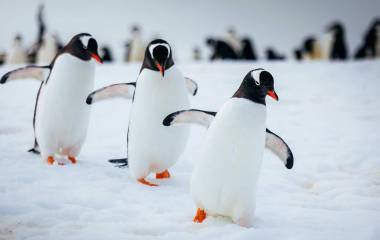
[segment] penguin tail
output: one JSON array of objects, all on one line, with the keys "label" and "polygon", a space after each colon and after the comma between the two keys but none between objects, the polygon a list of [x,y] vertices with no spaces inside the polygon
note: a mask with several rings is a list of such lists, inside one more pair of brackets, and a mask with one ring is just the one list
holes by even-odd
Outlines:
[{"label": "penguin tail", "polygon": [[122,158],[118,159],[113,159],[107,160],[111,163],[115,165],[115,167],[123,168],[128,167],[128,159],[126,158]]},{"label": "penguin tail", "polygon": [[40,151],[36,148],[34,147],[28,150],[28,152],[30,152],[34,154],[40,154]]}]

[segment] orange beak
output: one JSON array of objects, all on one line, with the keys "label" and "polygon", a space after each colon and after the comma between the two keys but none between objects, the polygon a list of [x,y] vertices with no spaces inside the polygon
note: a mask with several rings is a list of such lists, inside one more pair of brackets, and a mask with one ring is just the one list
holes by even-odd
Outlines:
[{"label": "orange beak", "polygon": [[278,96],[274,90],[270,90],[267,92],[267,96],[268,95],[277,101],[279,100]]},{"label": "orange beak", "polygon": [[91,57],[97,61],[98,63],[102,64],[103,62],[99,55],[95,53],[91,53]]},{"label": "orange beak", "polygon": [[165,71],[163,67],[162,68],[162,64],[161,66],[158,62],[155,62],[156,66],[159,70],[162,76],[164,77],[164,71]]}]

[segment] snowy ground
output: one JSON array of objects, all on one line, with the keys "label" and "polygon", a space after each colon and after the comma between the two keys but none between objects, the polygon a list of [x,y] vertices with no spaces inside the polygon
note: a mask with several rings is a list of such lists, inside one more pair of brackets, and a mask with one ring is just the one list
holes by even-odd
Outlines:
[{"label": "snowy ground", "polygon": [[[181,65],[184,74],[199,82],[199,94],[191,100],[194,108],[216,110],[231,96],[248,70],[257,67],[264,67],[271,71],[275,77],[276,90],[280,98],[279,103],[268,99],[268,127],[283,137],[289,144],[295,156],[295,167],[288,171],[276,157],[266,152],[258,190],[256,220],[254,228],[248,229],[240,227],[223,218],[209,218],[202,224],[191,223],[196,208],[189,194],[189,178],[194,164],[198,156],[205,130],[194,126],[187,149],[178,163],[171,171],[173,178],[169,180],[154,181],[161,185],[157,189],[138,184],[129,177],[128,170],[112,167],[106,160],[113,157],[123,157],[126,152],[126,134],[130,102],[123,100],[102,102],[93,106],[88,136],[77,165],[48,166],[38,156],[25,152],[33,143],[32,116],[36,92],[39,84],[32,80],[16,81],[0,87],[0,239],[164,239],[373,239],[380,239],[380,154],[378,125],[380,121],[380,62],[344,63],[206,63]],[[97,68],[96,88],[117,82],[135,81],[140,65],[105,65]],[[10,68],[1,67],[1,75]]]}]

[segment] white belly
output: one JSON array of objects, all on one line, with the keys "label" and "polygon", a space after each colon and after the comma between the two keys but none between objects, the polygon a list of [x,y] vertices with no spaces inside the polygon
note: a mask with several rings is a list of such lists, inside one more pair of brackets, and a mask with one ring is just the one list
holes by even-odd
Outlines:
[{"label": "white belly", "polygon": [[179,70],[174,65],[166,71],[164,80],[157,72],[145,69],[140,75],[137,84],[134,101],[132,107],[128,138],[128,156],[131,174],[137,179],[144,178],[152,172],[161,172],[170,167],[177,161],[185,148],[189,133],[189,127],[165,127],[162,123],[163,119],[169,114],[176,111],[189,108],[189,101],[184,78]]},{"label": "white belly", "polygon": [[232,98],[225,103],[208,129],[201,157],[197,162],[191,180],[191,193],[198,207],[206,210],[207,214],[212,215],[230,216],[234,221],[244,225],[251,225],[255,208],[256,188],[264,150],[265,138],[266,109],[264,105],[254,103],[246,99]]},{"label": "white belly", "polygon": [[45,157],[49,155],[58,154],[76,156],[79,152],[86,136],[89,119],[90,110],[90,106],[85,103],[87,95],[93,90],[95,69],[93,61],[83,61],[68,54],[64,54],[57,59],[47,84],[42,87],[38,103],[36,117],[36,137],[40,146],[42,157]]},{"label": "white belly", "polygon": [[6,58],[6,64],[23,64],[27,62],[27,60],[26,51],[20,46],[14,46],[8,54]]}]

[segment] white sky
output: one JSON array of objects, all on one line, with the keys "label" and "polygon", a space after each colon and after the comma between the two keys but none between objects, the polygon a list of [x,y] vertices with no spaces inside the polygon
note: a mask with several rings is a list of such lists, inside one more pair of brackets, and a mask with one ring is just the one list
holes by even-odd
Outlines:
[{"label": "white sky", "polygon": [[[266,46],[273,46],[285,53],[289,53],[306,36],[312,34],[321,36],[326,25],[332,21],[338,19],[345,23],[351,52],[358,45],[362,34],[374,17],[380,16],[380,0],[344,0],[324,1],[290,0],[285,1],[273,0],[260,1],[254,0],[213,1],[194,0],[190,1],[170,0],[127,1],[123,0],[108,1],[104,0],[51,0],[45,1],[46,9],[45,15],[49,32],[58,33],[62,40],[66,41],[73,35],[80,32],[88,32],[95,36],[99,43],[107,43],[112,45],[114,54],[121,56],[123,51],[122,44],[127,37],[130,24],[139,23],[142,27],[144,37],[150,38],[158,34],[169,41],[176,49],[177,55],[186,56],[194,45],[204,45],[204,39],[211,35],[218,36],[223,35],[227,26],[235,26],[239,34],[253,37],[257,49],[261,53]],[[1,24],[0,49],[6,49],[10,44],[15,32],[21,32],[27,42],[34,40],[36,36],[37,26],[35,18],[37,6],[40,0],[0,0],[0,20]]]}]

